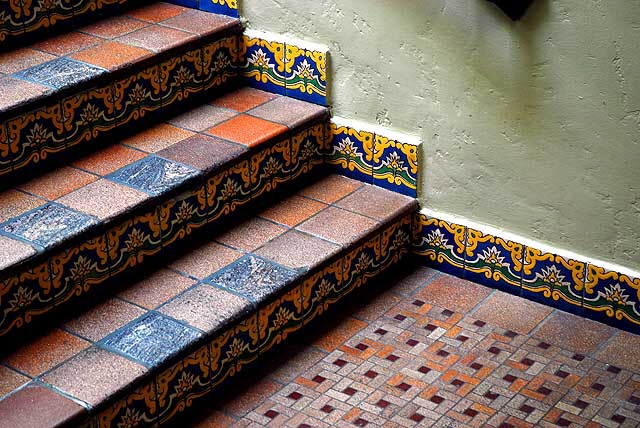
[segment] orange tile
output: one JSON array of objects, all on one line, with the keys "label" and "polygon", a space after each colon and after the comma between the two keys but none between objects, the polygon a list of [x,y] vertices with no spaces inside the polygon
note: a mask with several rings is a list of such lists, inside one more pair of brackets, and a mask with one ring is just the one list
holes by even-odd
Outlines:
[{"label": "orange tile", "polygon": [[31,379],[9,368],[0,365],[0,396],[6,395],[12,391],[30,380]]},{"label": "orange tile", "polygon": [[243,114],[241,114],[222,124],[212,128],[206,132],[210,134],[224,139],[253,147],[259,144],[286,132],[288,128],[278,124]]},{"label": "orange tile", "polygon": [[0,193],[0,222],[8,221],[11,218],[19,216],[25,212],[43,205],[46,201],[38,197],[34,196],[13,189]]},{"label": "orange tile", "polygon": [[181,129],[171,125],[165,124],[159,124],[122,140],[123,144],[145,151],[153,153],[157,152],[175,144],[185,139],[195,135],[193,132]]},{"label": "orange tile", "polygon": [[353,318],[348,318],[340,323],[339,325],[335,326],[321,337],[315,340],[313,344],[318,347],[327,351],[332,351],[335,349],[347,340],[354,334],[367,326],[365,322],[360,321]]},{"label": "orange tile", "polygon": [[58,36],[49,38],[33,45],[34,48],[56,55],[66,55],[98,44],[103,42],[103,39],[91,35],[78,32],[71,32]]},{"label": "orange tile", "polygon": [[147,24],[139,20],[124,16],[116,16],[110,18],[104,19],[93,24],[84,27],[80,29],[81,32],[100,37],[109,39],[121,36],[146,26]]},{"label": "orange tile", "polygon": [[221,97],[210,103],[215,106],[222,107],[241,112],[247,111],[276,97],[277,95],[252,88],[242,88],[232,92]]},{"label": "orange tile", "polygon": [[27,48],[23,48],[1,53],[0,54],[0,73],[4,73],[9,74],[55,59],[57,56]]},{"label": "orange tile", "polygon": [[326,204],[307,198],[294,195],[269,207],[260,214],[260,216],[292,227],[296,226],[318,212],[327,206]]},{"label": "orange tile", "polygon": [[330,175],[317,181],[313,184],[303,189],[298,194],[327,203],[333,203],[358,189],[363,186],[363,182],[338,175]]},{"label": "orange tile", "polygon": [[18,189],[49,199],[54,200],[94,181],[99,177],[95,176],[72,167],[64,166],[19,186]]},{"label": "orange tile", "polygon": [[77,52],[69,57],[111,70],[114,70],[148,56],[153,52],[141,48],[130,46],[116,42],[106,42],[99,45]]},{"label": "orange tile", "polygon": [[97,151],[72,163],[72,165],[96,174],[102,175],[106,175],[124,166],[132,163],[146,156],[146,154],[140,151],[132,149],[120,144],[116,144]]},{"label": "orange tile", "polygon": [[126,12],[127,15],[137,19],[156,23],[171,18],[180,14],[186,10],[185,7],[167,3],[155,3],[149,5],[134,9]]}]

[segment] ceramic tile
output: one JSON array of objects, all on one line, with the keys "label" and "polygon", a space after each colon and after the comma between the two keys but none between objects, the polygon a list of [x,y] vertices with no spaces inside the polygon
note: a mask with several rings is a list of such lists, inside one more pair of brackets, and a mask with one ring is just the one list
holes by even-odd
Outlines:
[{"label": "ceramic tile", "polygon": [[0,270],[5,269],[22,261],[27,259],[37,253],[36,250],[30,245],[18,240],[4,236],[0,236]]},{"label": "ceramic tile", "polygon": [[116,40],[127,45],[134,46],[154,52],[162,52],[181,45],[196,39],[196,36],[190,33],[170,28],[154,25],[137,30],[117,38]]},{"label": "ceramic tile", "polygon": [[270,41],[263,39],[261,35],[250,32],[245,32],[241,42],[240,51],[244,60],[242,67],[242,73],[245,78],[247,85],[258,89],[277,94],[285,95],[285,85],[286,77],[284,51],[286,47],[282,41]]},{"label": "ceramic tile", "polygon": [[640,287],[640,278],[636,278],[614,271],[591,264],[589,263],[583,297],[584,316],[636,333],[640,332],[640,305],[637,291]]},{"label": "ceramic tile", "polygon": [[381,188],[369,185],[364,186],[342,199],[335,203],[336,206],[373,218],[380,221],[384,221],[393,218],[415,206],[415,203],[413,199]]},{"label": "ceramic tile", "polygon": [[555,311],[546,319],[538,327],[532,335],[548,343],[552,343],[580,354],[593,354],[599,349],[601,345],[614,335],[615,329],[609,326],[583,318],[583,317],[559,311]]},{"label": "ceramic tile", "polygon": [[210,345],[211,364],[212,376],[212,386],[215,387],[223,383],[231,374],[240,370],[246,365],[256,360],[259,354],[259,342],[258,333],[257,316],[254,314],[236,324],[214,338]]},{"label": "ceramic tile", "polygon": [[87,26],[80,29],[81,32],[104,38],[112,39],[129,33],[141,28],[145,27],[146,23],[124,16],[116,16],[100,20],[93,24]]},{"label": "ceramic tile", "polygon": [[109,398],[121,392],[125,388],[142,377],[146,371],[143,366],[124,357],[92,346],[78,354],[43,377],[43,381],[93,406],[101,404]]},{"label": "ceramic tile", "polygon": [[528,334],[553,311],[553,309],[534,302],[531,302],[516,296],[501,292],[495,292],[471,313],[473,317],[481,320],[521,334]]},{"label": "ceramic tile", "polygon": [[162,25],[192,33],[203,36],[219,32],[232,27],[238,25],[238,21],[229,17],[218,15],[196,10],[187,10],[181,14],[163,21]]},{"label": "ceramic tile", "polygon": [[156,313],[149,313],[108,336],[101,341],[101,346],[107,347],[125,355],[149,367],[155,367],[197,340],[203,333],[185,326],[170,318],[162,316]]},{"label": "ceramic tile", "polygon": [[11,74],[36,66],[56,58],[55,56],[47,53],[41,52],[37,50],[29,48],[18,48],[0,54],[0,73]]},{"label": "ceramic tile", "polygon": [[200,0],[200,8],[201,10],[229,16],[234,17],[238,17],[238,0]]},{"label": "ceramic tile", "polygon": [[465,278],[495,288],[519,295],[522,275],[523,245],[472,229],[468,227],[467,232],[465,252]]},{"label": "ceramic tile", "polygon": [[298,127],[307,122],[324,118],[328,118],[328,110],[321,106],[298,100],[286,97],[278,97],[248,111],[250,115],[284,125],[292,129]]},{"label": "ceramic tile", "polygon": [[222,270],[209,277],[206,281],[216,286],[244,296],[254,302],[261,302],[285,287],[297,277],[295,273],[278,265],[274,264],[253,256],[245,256]]},{"label": "ceramic tile", "polygon": [[255,250],[285,232],[287,228],[259,218],[253,216],[253,218],[243,221],[237,225],[231,226],[216,236],[215,240],[225,245],[245,251],[250,252]]},{"label": "ceramic tile", "polygon": [[325,138],[325,132],[326,124],[319,123],[303,131],[295,133],[291,139],[291,156],[292,170],[291,175],[293,179],[310,172],[316,168],[324,165],[325,152],[323,146]]},{"label": "ceramic tile", "polygon": [[286,61],[286,96],[299,99],[322,105],[327,105],[327,62],[328,48],[319,46],[297,46],[287,42],[285,55]]},{"label": "ceramic tile", "polygon": [[227,140],[246,145],[250,147],[256,146],[282,134],[286,131],[286,127],[269,121],[243,114],[241,114],[223,123],[208,130],[207,133]]},{"label": "ceramic tile", "polygon": [[414,253],[421,257],[421,263],[431,266],[444,272],[459,276],[462,276],[464,272],[466,227],[453,223],[419,214],[416,214],[414,218]]},{"label": "ceramic tile", "polygon": [[210,216],[208,221],[212,222],[223,216],[235,211],[238,207],[249,202],[251,198],[250,173],[249,161],[241,161],[236,165],[217,174],[213,177],[207,180],[207,202]]},{"label": "ceramic tile", "polygon": [[111,71],[119,69],[127,65],[140,60],[151,55],[151,51],[137,47],[126,45],[122,43],[108,41],[93,47],[91,47],[70,55],[70,58],[100,67]]},{"label": "ceramic tile", "polygon": [[325,312],[331,305],[339,300],[343,288],[344,278],[343,259],[341,258],[334,262],[320,271],[309,276],[302,284],[301,290],[302,296],[302,306],[304,313],[304,324],[311,322],[317,316]]},{"label": "ceramic tile", "polygon": [[46,86],[7,76],[0,77],[0,90],[4,96],[0,100],[0,112],[8,111],[11,108],[16,108],[19,106],[24,105],[36,99],[40,96],[50,91]]},{"label": "ceramic tile", "polygon": [[317,213],[328,206],[321,202],[295,195],[294,195],[270,206],[260,213],[260,216],[291,227],[294,227]]},{"label": "ceramic tile", "polygon": [[133,18],[145,21],[157,23],[178,15],[184,12],[186,8],[176,5],[162,2],[158,2],[126,11],[127,16],[133,17]]},{"label": "ceramic tile", "polygon": [[458,278],[448,275],[439,275],[422,287],[415,297],[425,302],[429,302],[441,307],[445,307],[461,313],[470,311],[488,297],[492,293],[491,289],[474,283],[470,281]]},{"label": "ceramic tile", "polygon": [[159,312],[186,323],[207,333],[211,334],[216,332],[249,314],[253,307],[250,301],[237,295],[207,284],[202,284],[188,291],[160,308]]},{"label": "ceramic tile", "polygon": [[154,153],[177,143],[194,135],[193,132],[185,130],[166,124],[160,124],[151,127],[122,140],[122,144],[136,148],[148,152]]},{"label": "ceramic tile", "polygon": [[128,393],[125,397],[117,401],[103,411],[95,415],[92,419],[98,427],[114,427],[125,426],[133,422],[139,427],[149,427],[154,426],[158,415],[158,407],[155,381],[151,381],[138,387],[132,392]]},{"label": "ceramic tile", "polygon": [[241,257],[242,253],[233,250],[213,242],[209,242],[201,245],[178,258],[169,265],[172,269],[195,278],[203,279],[223,268]]},{"label": "ceramic tile", "polygon": [[4,25],[0,29],[0,41],[10,40],[24,34],[24,27],[23,23],[25,18],[19,7],[12,7],[11,3],[7,2],[2,2],[0,5],[0,13],[4,14],[5,18]]},{"label": "ceramic tile", "polygon": [[412,241],[412,221],[413,213],[409,213],[389,224],[384,228],[381,234],[381,252],[380,269],[387,269],[392,265],[396,264],[406,256],[411,251]]},{"label": "ceramic tile", "polygon": [[4,379],[0,386],[0,398],[8,394],[31,380],[30,378],[21,374],[16,371],[4,366],[0,366],[0,378]]},{"label": "ceramic tile", "polygon": [[111,298],[96,306],[89,309],[78,317],[66,323],[65,328],[71,332],[95,342],[114,332],[114,331],[144,314],[146,311],[136,306],[118,299]]},{"label": "ceramic tile", "polygon": [[237,69],[239,62],[238,41],[239,35],[234,35],[208,44],[202,47],[203,63],[203,90],[208,90],[221,87],[228,81],[237,77]]},{"label": "ceramic tile", "polygon": [[373,183],[384,188],[413,197],[417,197],[418,171],[418,152],[420,149],[420,143],[414,138],[406,136],[400,136],[396,138],[389,138],[385,136],[376,134],[374,143]]},{"label": "ceramic tile", "polygon": [[270,147],[254,154],[250,159],[251,165],[251,184],[252,198],[257,198],[266,192],[271,192],[280,187],[291,180],[291,142],[289,138],[279,141]]},{"label": "ceramic tile", "polygon": [[213,127],[234,117],[237,113],[226,109],[208,105],[205,104],[190,110],[187,112],[175,117],[168,121],[171,124],[186,129],[199,132]]},{"label": "ceramic tile", "polygon": [[334,171],[351,178],[367,183],[372,183],[373,179],[374,151],[374,137],[373,133],[355,128],[350,125],[344,125],[332,122],[331,127],[332,138],[331,151],[328,156],[327,161]]},{"label": "ceramic tile", "polygon": [[302,317],[303,312],[301,301],[302,296],[301,291],[301,285],[298,285],[293,288],[277,299],[265,305],[258,312],[258,323],[261,348],[260,352],[264,353],[285,341],[290,334],[298,330],[304,325]]},{"label": "ceramic tile", "polygon": [[349,245],[354,241],[372,231],[378,224],[378,222],[370,218],[335,207],[329,207],[303,223],[297,227],[297,229],[341,245]]},{"label": "ceramic tile", "polygon": [[195,281],[182,275],[178,274],[167,269],[161,269],[134,283],[118,294],[118,297],[147,309],[153,309],[164,303],[189,288],[195,285]]},{"label": "ceramic tile", "polygon": [[28,68],[15,75],[15,76],[29,80],[39,84],[57,89],[61,89],[81,84],[105,73],[107,71],[102,68],[61,57],[51,61]]},{"label": "ceramic tile", "polygon": [[217,98],[209,104],[220,107],[240,112],[245,112],[277,97],[277,95],[275,94],[248,87],[244,87]]},{"label": "ceramic tile", "polygon": [[246,147],[228,142],[220,139],[197,134],[156,153],[158,156],[193,167],[206,173],[211,171],[236,158],[241,154],[246,151]]},{"label": "ceramic tile", "polygon": [[206,193],[204,185],[199,185],[173,198],[159,207],[160,224],[162,235],[163,247],[166,248],[175,243],[185,240],[201,227],[206,224],[208,217],[206,198]]},{"label": "ceramic tile", "polygon": [[312,269],[341,250],[339,246],[315,237],[304,234],[295,230],[291,230],[277,237],[256,251],[255,254],[289,268],[301,271],[306,271]]},{"label": "ceramic tile", "polygon": [[333,203],[355,191],[363,185],[360,181],[351,179],[340,175],[333,174],[323,178],[304,188],[298,192],[301,195],[310,198],[315,199],[328,204]]},{"label": "ceramic tile", "polygon": [[204,88],[204,70],[202,56],[202,49],[198,48],[186,52],[176,57],[170,58],[159,65],[160,75],[160,86],[163,90],[163,94],[162,101],[165,106],[181,101],[186,100],[195,94],[200,93]]},{"label": "ceramic tile", "polygon": [[53,200],[73,191],[96,180],[97,177],[74,168],[63,166],[51,172],[47,173],[18,186],[17,189],[30,193],[37,196]]},{"label": "ceramic tile", "polygon": [[94,218],[59,205],[49,203],[26,213],[7,222],[0,226],[3,231],[14,235],[43,247],[50,247],[82,232],[97,222]]},{"label": "ceramic tile", "polygon": [[83,170],[100,175],[105,175],[115,171],[146,156],[146,154],[140,151],[132,149],[121,144],[114,144],[99,150],[97,150],[86,156],[74,161],[72,165]]},{"label": "ceramic tile", "polygon": [[0,419],[5,427],[63,426],[78,423],[86,414],[86,409],[74,401],[40,385],[31,383],[0,402]]},{"label": "ceramic tile", "polygon": [[112,94],[113,102],[116,108],[116,116],[118,125],[121,129],[134,122],[163,107],[164,99],[168,89],[160,83],[160,68],[156,65],[151,65],[138,73],[113,81]]},{"label": "ceramic tile", "polygon": [[124,167],[108,176],[109,179],[114,180],[152,195],[157,195],[173,188],[187,180],[187,179],[196,175],[196,171],[190,167],[155,156],[150,156]]},{"label": "ceramic tile", "polygon": [[102,42],[101,38],[78,32],[70,32],[57,36],[51,37],[34,44],[33,47],[39,50],[60,56],[69,54],[98,44]]},{"label": "ceramic tile", "polygon": [[108,85],[99,87],[67,97],[62,102],[65,120],[64,128],[67,134],[66,143],[67,148],[89,141],[105,133],[114,129],[119,123],[119,116],[120,110],[119,106],[114,103],[113,89],[111,85]]}]

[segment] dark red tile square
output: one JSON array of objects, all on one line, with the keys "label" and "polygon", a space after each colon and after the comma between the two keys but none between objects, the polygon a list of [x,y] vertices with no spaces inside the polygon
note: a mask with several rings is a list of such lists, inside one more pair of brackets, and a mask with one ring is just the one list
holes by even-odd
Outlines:
[{"label": "dark red tile square", "polygon": [[528,358],[525,358],[521,360],[521,363],[527,366],[532,366],[535,362],[532,360]]},{"label": "dark red tile square", "polygon": [[589,403],[586,402],[582,400],[577,400],[574,402],[574,406],[579,408],[583,410],[589,406]]},{"label": "dark red tile square", "polygon": [[390,355],[385,358],[389,361],[394,362],[398,360],[400,358],[397,356],[392,354]]},{"label": "dark red tile square", "polygon": [[437,395],[435,395],[428,399],[432,402],[436,404],[439,404],[446,400],[444,398]]},{"label": "dark red tile square", "polygon": [[539,388],[538,387],[537,392],[546,396],[547,395],[551,394],[553,391],[550,389],[543,386]]},{"label": "dark red tile square", "polygon": [[599,392],[603,391],[605,388],[605,386],[599,383],[595,383],[591,385],[591,388]]},{"label": "dark red tile square", "polygon": [[316,375],[312,380],[317,383],[321,383],[325,381],[327,379],[319,375]]},{"label": "dark red tile square", "polygon": [[555,375],[559,377],[564,379],[565,378],[569,376],[569,373],[565,371],[561,370],[559,370],[555,372]]},{"label": "dark red tile square", "polygon": [[486,324],[486,322],[480,320],[476,320],[473,324],[478,327],[482,327],[481,328],[485,326]]},{"label": "dark red tile square", "polygon": [[421,366],[418,370],[420,373],[425,374],[429,373],[431,370],[431,369],[425,366]]},{"label": "dark red tile square", "polygon": [[489,391],[487,391],[483,396],[491,400],[494,400],[498,398],[499,396],[499,394]]},{"label": "dark red tile square", "polygon": [[376,407],[377,406],[381,408],[385,408],[388,407],[390,403],[388,401],[381,399],[376,403]]},{"label": "dark red tile square", "polygon": [[512,383],[518,378],[510,374],[508,374],[504,376],[503,379],[504,380],[510,383]]},{"label": "dark red tile square", "polygon": [[515,338],[518,334],[516,332],[509,330],[507,331],[506,331],[504,335],[507,337],[511,338]]},{"label": "dark red tile square", "polygon": [[406,392],[407,391],[411,388],[411,385],[403,382],[398,385],[395,387],[401,390]]},{"label": "dark red tile square", "polygon": [[365,420],[361,418],[359,418],[355,420],[354,425],[360,427],[364,427],[368,425],[368,421]]},{"label": "dark red tile square", "polygon": [[449,310],[445,310],[440,313],[446,317],[449,317],[453,315],[454,313],[453,311]]},{"label": "dark red tile square", "polygon": [[437,328],[438,327],[432,324],[427,324],[424,328],[425,330],[430,331],[435,331]]},{"label": "dark red tile square", "polygon": [[378,373],[374,371],[370,370],[364,374],[367,378],[373,379],[378,376]]},{"label": "dark red tile square", "polygon": [[476,362],[472,363],[470,367],[474,369],[475,370],[479,370],[484,367],[483,366],[483,365]]},{"label": "dark red tile square", "polygon": [[407,341],[406,344],[412,347],[413,347],[419,344],[419,341],[418,341],[414,339],[411,339]]},{"label": "dark red tile square", "polygon": [[540,342],[537,346],[542,349],[546,350],[550,348],[551,345],[545,342]]},{"label": "dark red tile square", "polygon": [[495,355],[497,355],[502,351],[499,348],[495,347],[490,347],[487,351]]},{"label": "dark red tile square", "polygon": [[420,307],[424,305],[426,303],[420,300],[415,300],[413,303],[413,305]]},{"label": "dark red tile square", "polygon": [[402,321],[406,319],[407,317],[401,314],[397,314],[398,315],[394,316],[394,320],[395,319],[399,321]]},{"label": "dark red tile square", "polygon": [[463,335],[459,335],[456,339],[461,342],[466,342],[469,338]]},{"label": "dark red tile square", "polygon": [[279,412],[277,412],[273,410],[268,410],[264,415],[269,418],[272,419],[273,419],[279,415]]},{"label": "dark red tile square", "polygon": [[460,387],[465,384],[464,383],[463,381],[458,379],[454,379],[450,384],[456,387]]},{"label": "dark red tile square", "polygon": [[581,354],[574,354],[572,358],[573,359],[577,361],[583,361],[585,358],[585,356]]},{"label": "dark red tile square", "polygon": [[359,343],[359,344],[355,346],[355,348],[361,351],[363,351],[369,348],[368,347],[368,346],[362,343]]},{"label": "dark red tile square", "polygon": [[297,392],[293,392],[289,394],[288,397],[293,400],[299,400],[303,395]]},{"label": "dark red tile square", "polygon": [[353,396],[358,391],[353,388],[349,387],[345,389],[344,388],[343,393],[344,393],[350,396]]},{"label": "dark red tile square", "polygon": [[617,374],[621,372],[621,369],[615,366],[611,365],[610,364],[607,368],[607,371],[614,374]]},{"label": "dark red tile square", "polygon": [[619,424],[621,424],[625,422],[626,421],[626,417],[623,416],[618,414],[616,414],[611,417],[611,420]]},{"label": "dark red tile square", "polygon": [[320,410],[327,414],[331,413],[334,409],[333,407],[329,405],[324,405]]},{"label": "dark red tile square", "polygon": [[436,355],[440,356],[441,357],[446,357],[450,355],[450,353],[446,351],[442,350],[439,350]]},{"label": "dark red tile square", "polygon": [[568,420],[563,418],[559,418],[556,422],[557,425],[561,427],[568,427],[571,425],[571,421]]},{"label": "dark red tile square", "polygon": [[522,411],[528,414],[532,413],[535,409],[528,405],[524,404],[518,409]]},{"label": "dark red tile square", "polygon": [[472,418],[476,416],[479,412],[473,409],[469,408],[467,408],[463,413],[463,414]]},{"label": "dark red tile square", "polygon": [[346,361],[341,359],[338,359],[334,361],[333,364],[339,367],[344,367],[347,363]]},{"label": "dark red tile square", "polygon": [[389,331],[382,329],[377,329],[375,332],[376,334],[381,335],[381,336],[386,334]]}]

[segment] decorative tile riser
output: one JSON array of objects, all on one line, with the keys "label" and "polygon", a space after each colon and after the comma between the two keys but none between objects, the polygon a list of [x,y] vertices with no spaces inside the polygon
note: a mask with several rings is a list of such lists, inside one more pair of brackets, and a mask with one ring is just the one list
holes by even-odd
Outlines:
[{"label": "decorative tile riser", "polygon": [[410,233],[412,212],[396,219],[313,270],[284,292],[241,321],[208,338],[202,343],[166,368],[161,368],[143,384],[108,407],[93,414],[85,426],[95,428],[126,426],[126,422],[136,421],[138,427],[151,427],[165,424],[189,409],[197,399],[207,394],[220,391],[233,377],[258,359],[262,355],[285,341],[289,335],[301,329],[342,300],[350,293],[398,262],[410,252]]},{"label": "decorative tile riser", "polygon": [[238,17],[239,13],[238,6],[239,0],[167,0],[171,3],[186,7],[234,17]]},{"label": "decorative tile riser", "polygon": [[26,175],[46,161],[57,157],[62,158],[67,151],[89,148],[111,135],[131,127],[154,121],[187,103],[192,103],[216,90],[225,89],[235,84],[237,74],[237,51],[238,35],[231,35],[220,40],[208,42],[183,52],[177,52],[171,56],[120,76],[116,80],[55,100],[44,106],[0,120],[0,176],[11,174]]},{"label": "decorative tile riser", "polygon": [[550,253],[461,225],[418,214],[414,217],[413,232],[413,253],[422,264],[494,288],[527,298],[540,303],[589,318],[638,334],[640,330],[640,279],[600,267],[594,264]]},{"label": "decorative tile riser", "polygon": [[43,254],[39,260],[3,273],[0,279],[0,337],[16,333],[33,321],[46,318],[52,310],[83,301],[87,294],[97,292],[120,274],[128,273],[167,251],[175,245],[190,241],[196,232],[205,226],[212,226],[250,204],[258,203],[286,186],[304,178],[319,170],[321,163],[312,158],[300,155],[299,143],[316,144],[316,149],[304,153],[319,153],[324,142],[324,121],[290,132],[278,140],[261,145],[204,177],[198,177],[164,198],[127,214],[126,218],[101,226],[103,232],[89,230],[66,248]]},{"label": "decorative tile riser", "polygon": [[62,31],[73,26],[77,26],[89,21],[95,20],[99,16],[114,14],[129,3],[134,3],[127,0],[56,0],[48,2],[11,0],[3,0],[0,4],[0,16],[4,15],[4,21],[0,27],[0,48],[13,48],[18,44],[23,44],[35,38],[54,31]]}]

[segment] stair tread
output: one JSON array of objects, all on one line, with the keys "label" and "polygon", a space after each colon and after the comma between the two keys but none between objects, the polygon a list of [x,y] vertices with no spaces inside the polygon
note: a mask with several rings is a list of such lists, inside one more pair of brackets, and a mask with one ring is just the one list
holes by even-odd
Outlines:
[{"label": "stair tread", "polygon": [[[63,324],[55,326],[42,336],[24,344],[0,360],[10,373],[2,375],[13,382],[14,394],[19,394],[22,385],[43,385],[82,404],[89,409],[100,407],[149,374],[165,368],[177,356],[193,351],[193,347],[205,338],[210,340],[231,324],[259,310],[290,286],[337,256],[342,257],[365,237],[376,233],[417,208],[414,199],[342,176],[327,176],[271,204],[258,213],[235,223],[231,229],[207,233],[201,244],[176,255],[175,260],[157,266],[143,278],[125,283],[116,296],[110,297]],[[307,226],[328,212],[333,220],[310,230]],[[5,398],[0,403],[0,415],[8,410],[2,406],[12,401]],[[315,207],[299,214],[305,202]],[[337,228],[344,232],[338,238],[332,232]],[[381,203],[373,212],[371,204]],[[76,407],[66,405],[76,412]]]},{"label": "stair tread", "polygon": [[0,86],[4,95],[0,100],[0,115],[8,114],[19,107],[28,105],[44,97],[52,96],[64,89],[71,90],[116,70],[134,65],[150,57],[205,36],[209,36],[240,25],[238,19],[164,3],[154,3],[137,9],[127,10],[120,15],[107,18],[70,32],[39,42],[27,47],[20,47],[0,54]]},{"label": "stair tread", "polygon": [[[114,222],[141,206],[165,197],[175,188],[209,173],[214,169],[241,156],[261,144],[288,132],[292,125],[316,119],[327,112],[326,108],[249,88],[241,88],[157,125],[153,126],[98,151],[74,160],[54,170],[0,194],[0,242],[0,270],[10,268],[42,254],[93,228]],[[286,108],[296,113],[295,121],[280,117],[281,123],[273,122],[254,115],[254,111],[264,117],[270,117],[271,103],[277,103],[274,108]]]}]

